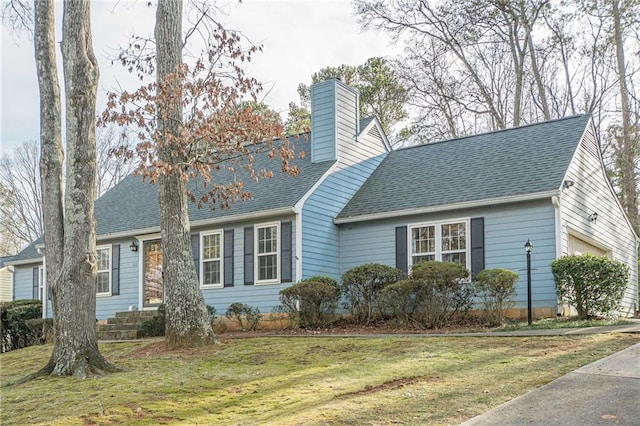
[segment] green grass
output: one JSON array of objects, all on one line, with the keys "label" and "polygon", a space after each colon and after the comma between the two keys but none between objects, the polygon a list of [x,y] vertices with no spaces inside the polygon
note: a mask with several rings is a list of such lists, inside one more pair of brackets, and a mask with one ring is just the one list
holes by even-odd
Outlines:
[{"label": "green grass", "polygon": [[[600,334],[585,336],[532,337],[370,337],[366,338],[310,337],[233,339],[211,347],[179,351],[164,351],[159,341],[99,345],[104,355],[127,372],[80,380],[69,378],[39,378],[22,384],[1,388],[1,424],[105,425],[114,424],[212,424],[221,425],[272,424],[276,425],[409,424],[448,424],[461,422],[554,379],[576,368],[638,342],[638,336],[627,334]],[[0,355],[0,382],[5,385],[45,364],[52,349],[49,345],[28,348]]]},{"label": "green grass", "polygon": [[602,320],[598,319],[586,320],[579,320],[576,318],[563,318],[551,319],[546,318],[533,321],[531,326],[528,325],[526,321],[510,322],[502,326],[493,329],[490,331],[517,331],[526,330],[549,329],[574,328],[599,327],[603,326],[624,325],[632,324],[632,322],[624,319],[610,320]]}]

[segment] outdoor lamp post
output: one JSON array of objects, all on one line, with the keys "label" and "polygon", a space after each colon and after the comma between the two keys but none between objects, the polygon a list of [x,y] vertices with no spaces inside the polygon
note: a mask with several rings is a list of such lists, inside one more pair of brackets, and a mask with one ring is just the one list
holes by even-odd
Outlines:
[{"label": "outdoor lamp post", "polygon": [[533,245],[529,239],[528,239],[524,246],[526,252],[527,262],[527,311],[528,325],[531,326],[532,324],[532,303],[531,272],[531,253]]}]

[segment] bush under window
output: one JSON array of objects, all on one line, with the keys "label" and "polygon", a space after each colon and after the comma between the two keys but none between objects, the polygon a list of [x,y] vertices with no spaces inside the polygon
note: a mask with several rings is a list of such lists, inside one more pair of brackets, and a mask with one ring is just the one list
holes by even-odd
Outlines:
[{"label": "bush under window", "polygon": [[402,273],[400,270],[386,265],[370,263],[351,268],[342,275],[342,291],[345,297],[345,306],[350,312],[356,322],[363,324],[368,324],[374,319],[382,314],[381,306],[378,304],[380,291],[386,286],[398,281]]},{"label": "bush under window", "polygon": [[481,271],[477,276],[475,287],[481,300],[485,318],[491,325],[500,325],[504,320],[507,310],[513,307],[514,303],[513,299],[515,295],[515,286],[519,278],[518,274],[510,270],[499,268]]},{"label": "bush under window", "polygon": [[284,289],[280,291],[280,299],[282,306],[282,311],[288,314],[291,322],[300,327],[307,328],[327,327],[332,325],[335,318],[335,314],[339,298],[339,293],[337,282],[329,277],[314,276],[304,280],[290,287]]}]

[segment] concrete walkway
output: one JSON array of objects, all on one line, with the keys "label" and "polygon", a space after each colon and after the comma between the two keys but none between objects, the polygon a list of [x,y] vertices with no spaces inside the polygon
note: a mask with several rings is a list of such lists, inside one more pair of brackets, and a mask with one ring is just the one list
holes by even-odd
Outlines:
[{"label": "concrete walkway", "polygon": [[582,426],[593,425],[640,425],[640,343],[605,358],[582,367],[543,386],[505,403],[494,409],[467,421],[462,425],[561,425],[565,426],[576,425]]}]

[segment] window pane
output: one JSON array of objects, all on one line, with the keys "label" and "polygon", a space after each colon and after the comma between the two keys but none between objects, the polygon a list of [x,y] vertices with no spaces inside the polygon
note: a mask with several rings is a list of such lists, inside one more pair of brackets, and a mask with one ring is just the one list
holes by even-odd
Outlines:
[{"label": "window pane", "polygon": [[203,262],[203,285],[207,285],[220,284],[221,280],[220,279],[220,260],[212,261]]},{"label": "window pane", "polygon": [[277,278],[277,255],[264,255],[258,257],[258,280],[272,280]]},{"label": "window pane", "polygon": [[211,235],[207,235],[203,236],[203,259],[220,259],[220,234],[213,234]]},{"label": "window pane", "polygon": [[96,249],[97,271],[108,271],[110,268],[110,261],[109,256],[110,252],[108,248]]},{"label": "window pane", "polygon": [[435,260],[435,255],[422,255],[420,256],[414,256],[413,259],[413,264],[416,264],[423,261],[431,261]]},{"label": "window pane", "polygon": [[443,254],[442,257],[442,261],[445,262],[459,263],[465,265],[466,265],[466,252],[461,252],[457,253],[451,253]]},{"label": "window pane", "polygon": [[455,223],[453,224],[446,224],[441,226],[442,238],[441,246],[443,251],[460,250],[466,250],[466,223]]},{"label": "window pane", "polygon": [[109,291],[109,272],[99,272],[97,276],[97,287],[96,292],[99,293],[108,293]]},{"label": "window pane", "polygon": [[258,254],[269,253],[277,253],[277,226],[270,226],[272,227],[258,228]]},{"label": "window pane", "polygon": [[412,254],[427,253],[435,253],[435,226],[425,226],[427,227],[412,228]]}]

